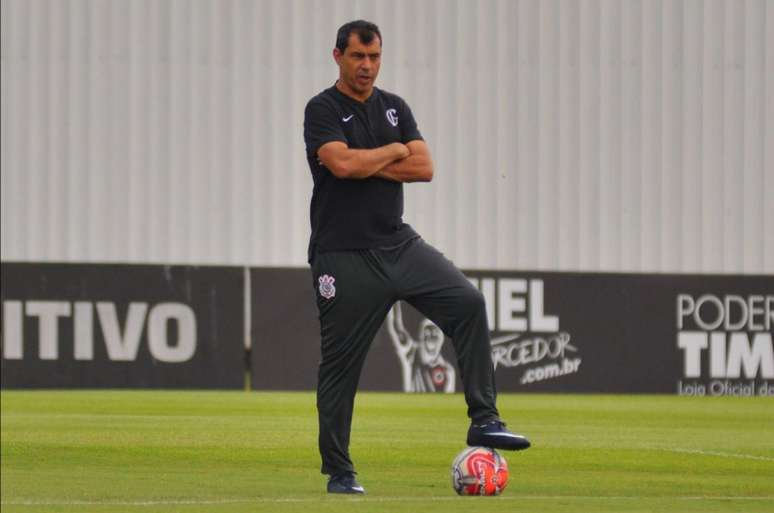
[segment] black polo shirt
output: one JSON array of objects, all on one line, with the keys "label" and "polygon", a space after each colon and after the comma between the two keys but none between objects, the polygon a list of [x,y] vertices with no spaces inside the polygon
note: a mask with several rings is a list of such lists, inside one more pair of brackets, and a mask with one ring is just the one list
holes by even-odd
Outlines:
[{"label": "black polo shirt", "polygon": [[310,211],[312,233],[309,246],[309,262],[316,252],[359,249],[394,246],[417,235],[411,227],[402,221],[403,207],[403,184],[379,178],[351,179],[339,179],[318,160],[317,151],[324,143],[340,140],[353,149],[372,149],[396,142],[406,143],[422,139],[410,109],[403,99],[398,96],[376,88],[365,102],[360,102],[340,92],[334,85],[311,99],[305,108],[304,131],[307,158],[313,177],[314,185]]}]

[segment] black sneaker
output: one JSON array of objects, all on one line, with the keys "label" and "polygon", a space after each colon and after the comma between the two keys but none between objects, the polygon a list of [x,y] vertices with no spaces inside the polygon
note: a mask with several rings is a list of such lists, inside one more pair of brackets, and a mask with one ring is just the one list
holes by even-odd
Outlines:
[{"label": "black sneaker", "polygon": [[470,446],[480,446],[506,450],[521,450],[529,448],[531,444],[527,438],[521,435],[515,434],[506,429],[506,424],[496,419],[481,425],[471,424],[467,436],[467,444]]},{"label": "black sneaker", "polygon": [[365,490],[356,480],[353,472],[342,472],[331,476],[327,484],[327,493],[346,494],[364,494]]}]

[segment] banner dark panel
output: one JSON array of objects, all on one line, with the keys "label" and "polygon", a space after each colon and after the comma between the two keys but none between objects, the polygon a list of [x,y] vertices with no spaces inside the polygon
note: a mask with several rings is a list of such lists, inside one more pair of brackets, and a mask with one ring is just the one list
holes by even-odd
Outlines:
[{"label": "banner dark panel", "polygon": [[308,390],[316,388],[317,378],[317,367],[320,357],[319,324],[314,296],[311,271],[306,269],[252,268],[250,273],[252,317],[251,328],[251,348],[250,355],[252,388],[258,390]]},{"label": "banner dark panel", "polygon": [[[602,274],[468,271],[464,272],[486,298],[494,363],[499,391],[524,392],[673,393],[697,395],[774,395],[774,354],[772,350],[772,329],[774,325],[774,276]],[[319,330],[311,271],[304,269],[255,269],[251,270],[253,307],[252,363],[254,389],[310,389],[315,387],[319,347]],[[400,302],[392,311],[374,340],[359,383],[362,390],[398,390],[422,392],[461,391],[461,383],[452,344],[437,328],[409,305]]]},{"label": "banner dark panel", "polygon": [[77,387],[95,388],[242,388],[244,384],[244,272],[241,268],[145,265],[2,263],[2,387],[7,388]]},{"label": "banner dark panel", "polygon": [[[645,393],[679,393],[681,384],[688,377],[684,371],[688,358],[700,357],[706,363],[706,354],[688,354],[680,345],[680,321],[689,314],[679,315],[678,306],[681,297],[689,295],[697,299],[708,296],[721,298],[735,296],[762,306],[774,299],[774,277],[752,276],[718,276],[471,272],[467,275],[474,279],[487,298],[498,385],[502,390],[541,391]],[[764,337],[757,339],[762,359],[733,380],[765,386],[774,375],[771,338],[772,321],[757,325],[765,319],[764,315],[757,315],[753,327],[747,324],[740,329],[751,340],[737,347],[744,354],[758,350],[751,346],[757,332]],[[705,371],[695,377],[706,384],[714,379]],[[705,307],[701,312],[703,316],[713,316]],[[727,375],[734,376],[733,368]]]}]

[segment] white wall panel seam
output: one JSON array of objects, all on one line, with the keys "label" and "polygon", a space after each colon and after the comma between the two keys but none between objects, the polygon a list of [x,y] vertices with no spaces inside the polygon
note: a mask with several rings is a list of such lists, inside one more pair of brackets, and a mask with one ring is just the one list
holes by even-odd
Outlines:
[{"label": "white wall panel seam", "polygon": [[723,127],[723,95],[724,81],[722,57],[725,42],[723,2],[707,2],[704,7],[703,32],[705,37],[704,54],[703,80],[705,87],[703,99],[703,114],[702,193],[702,262],[701,271],[712,272],[722,267],[723,262],[722,245],[723,241],[722,224],[723,200],[722,193],[717,180],[722,177],[722,170],[724,154]]},{"label": "white wall panel seam", "polygon": [[765,24],[765,17],[757,15],[765,0],[747,0],[745,5],[744,58],[744,71],[745,93],[743,109],[745,132],[742,167],[743,173],[742,202],[743,208],[741,237],[744,253],[742,265],[745,272],[754,272],[763,268],[763,244],[747,245],[747,241],[753,241],[760,238],[763,230],[763,202],[764,186],[763,173],[764,127],[763,123],[765,114],[759,107],[765,95],[765,78],[762,73],[765,68],[765,41],[762,29]]},{"label": "white wall panel seam", "polygon": [[765,23],[763,32],[765,36],[765,73],[763,74],[765,97],[763,108],[766,113],[764,120],[765,147],[764,168],[765,192],[764,201],[765,211],[763,228],[764,248],[764,272],[774,273],[774,201],[770,200],[774,197],[774,77],[774,37],[774,6],[771,1],[765,3]]},{"label": "white wall panel seam", "polygon": [[725,2],[725,45],[723,57],[724,93],[723,104],[724,113],[723,138],[726,148],[724,155],[721,185],[723,193],[723,238],[722,249],[725,263],[723,267],[741,273],[744,260],[744,250],[741,237],[743,231],[738,228],[744,224],[743,212],[744,202],[739,196],[740,186],[743,182],[744,173],[740,165],[745,136],[743,119],[744,107],[744,74],[741,70],[740,55],[744,50],[739,40],[739,35],[744,31],[744,0],[734,0]]},{"label": "white wall panel seam", "polygon": [[689,8],[683,19],[685,30],[685,41],[684,54],[686,79],[682,89],[685,120],[684,131],[686,138],[682,162],[683,174],[682,202],[683,211],[682,238],[683,236],[681,270],[692,269],[702,271],[702,242],[703,238],[702,225],[702,149],[704,142],[702,127],[703,123],[703,114],[702,107],[704,91],[703,72],[703,0],[693,0],[688,3]]},{"label": "white wall panel seam", "polygon": [[680,207],[682,198],[681,159],[683,148],[682,86],[685,69],[682,58],[683,48],[683,15],[684,3],[665,0],[662,3],[662,56],[661,60],[663,87],[660,109],[661,163],[660,194],[663,206],[660,218],[661,245],[659,259],[660,264],[659,269],[679,270],[682,252],[680,230],[682,215]]},{"label": "white wall panel seam", "polygon": [[774,201],[771,200],[774,196],[774,78],[774,28],[774,7],[770,1],[765,3],[765,24],[763,28],[763,34],[765,34],[765,70],[763,74],[764,88],[765,93],[762,107],[766,113],[763,124],[764,134],[764,187],[765,195],[762,200],[764,205],[763,241],[764,271],[770,273],[774,272]]}]

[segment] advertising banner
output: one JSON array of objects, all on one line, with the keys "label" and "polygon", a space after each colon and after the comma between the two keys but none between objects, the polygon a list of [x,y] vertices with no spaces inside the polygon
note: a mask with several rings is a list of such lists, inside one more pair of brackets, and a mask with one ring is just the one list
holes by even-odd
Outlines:
[{"label": "advertising banner", "polygon": [[673,304],[672,327],[680,363],[679,375],[675,392],[681,395],[710,396],[730,395],[735,396],[774,396],[774,352],[772,348],[772,334],[774,330],[774,276],[743,277],[733,276],[714,277],[708,281],[699,276],[684,279],[670,294]]},{"label": "advertising banner", "polygon": [[104,388],[244,388],[244,289],[242,268],[143,265],[4,263],[2,270],[2,387],[7,388]]},{"label": "advertising banner", "polygon": [[[2,263],[2,386],[6,388],[36,387],[243,388],[245,367],[245,320],[250,327],[248,357],[251,387],[257,390],[310,390],[316,388],[320,338],[315,295],[318,281],[307,268],[254,268],[249,270],[249,319],[245,319],[245,269],[236,267]],[[490,349],[500,392],[659,393],[706,396],[774,395],[774,353],[771,342],[774,325],[774,276],[555,273],[475,271],[464,272],[485,298],[490,334]],[[373,341],[360,381],[361,390],[421,392],[455,392],[462,388],[452,341],[405,301],[395,304]]]},{"label": "advertising banner", "polygon": [[[737,276],[504,272],[470,271],[464,272],[485,297],[490,331],[492,357],[500,392],[672,393],[694,395],[774,395],[774,354],[771,347],[774,324],[774,276]],[[254,389],[308,389],[315,388],[320,336],[311,271],[303,269],[252,269],[251,273],[253,312],[252,348],[251,360]],[[394,306],[373,342],[360,380],[360,389],[417,392],[447,392],[462,390],[452,342],[431,322],[403,301]]]}]

